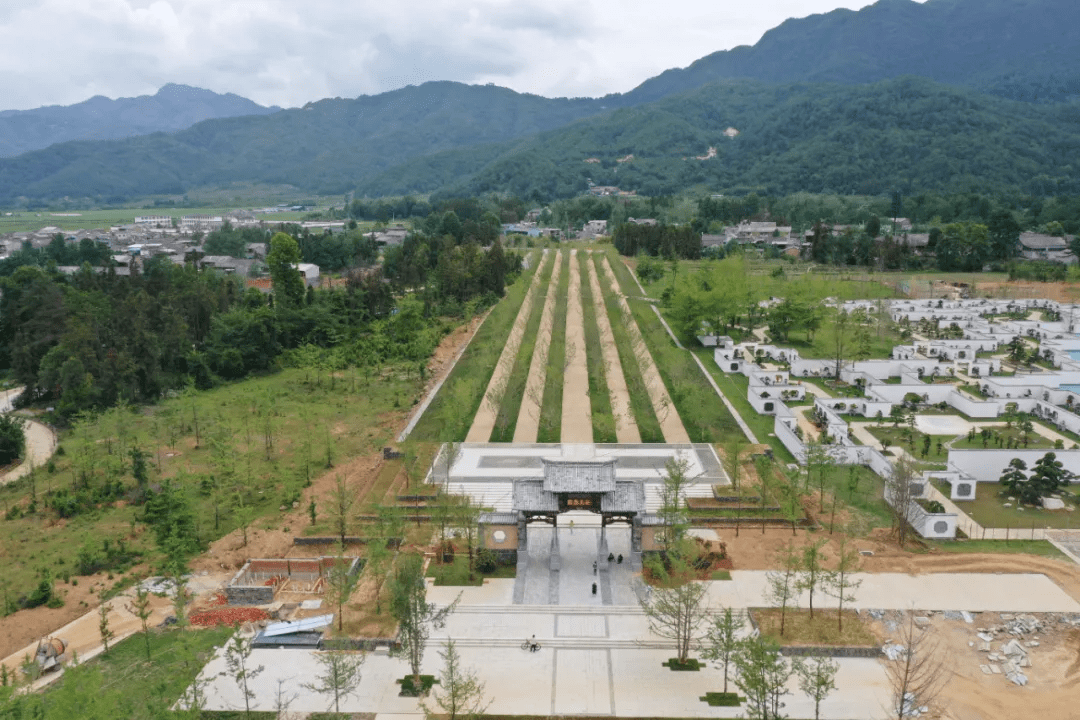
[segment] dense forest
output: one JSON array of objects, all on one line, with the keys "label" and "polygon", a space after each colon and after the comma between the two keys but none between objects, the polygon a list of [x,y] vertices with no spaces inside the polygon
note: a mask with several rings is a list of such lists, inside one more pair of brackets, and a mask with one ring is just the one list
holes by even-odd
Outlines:
[{"label": "dense forest", "polygon": [[[244,289],[244,279],[155,257],[126,277],[91,265],[90,257],[73,276],[60,275],[47,251],[24,251],[3,281],[0,302],[0,365],[28,389],[22,401],[54,403],[60,419],[120,402],[154,401],[165,393],[192,385],[203,388],[298,361],[295,350],[329,368],[352,366],[373,368],[390,361],[425,363],[440,338],[452,325],[448,318],[468,316],[501,297],[506,280],[521,270],[521,256],[505,252],[497,238],[486,251],[467,233],[428,234],[422,231],[411,234],[405,244],[388,252],[384,266],[352,269],[332,289],[305,288],[292,266],[301,259],[300,244],[283,232],[271,238],[267,262],[276,290],[267,296],[255,288]],[[453,226],[453,211],[437,215],[439,224]]]}]

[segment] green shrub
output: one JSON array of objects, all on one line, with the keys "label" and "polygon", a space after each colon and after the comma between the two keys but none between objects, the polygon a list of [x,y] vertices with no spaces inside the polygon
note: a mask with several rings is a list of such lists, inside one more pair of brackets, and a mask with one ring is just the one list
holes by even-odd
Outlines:
[{"label": "green shrub", "polygon": [[498,557],[493,551],[487,548],[482,548],[477,551],[474,561],[474,566],[477,571],[485,574],[493,572],[497,568],[498,562]]},{"label": "green shrub", "polygon": [[746,699],[733,692],[722,693],[724,692],[708,692],[699,699],[714,707],[737,707]]},{"label": "green shrub", "polygon": [[414,679],[412,675],[409,675],[396,681],[402,687],[399,696],[404,697],[419,697],[426,696],[432,686],[439,681],[432,675],[420,675],[420,687],[418,690],[414,684]]}]

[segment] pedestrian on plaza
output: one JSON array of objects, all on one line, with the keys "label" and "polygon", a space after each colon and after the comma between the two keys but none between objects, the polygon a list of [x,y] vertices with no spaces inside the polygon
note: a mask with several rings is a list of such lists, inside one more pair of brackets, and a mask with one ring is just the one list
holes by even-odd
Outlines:
[{"label": "pedestrian on plaza", "polygon": [[574,526],[574,522],[575,521],[571,520],[569,522],[570,533],[573,534]]}]

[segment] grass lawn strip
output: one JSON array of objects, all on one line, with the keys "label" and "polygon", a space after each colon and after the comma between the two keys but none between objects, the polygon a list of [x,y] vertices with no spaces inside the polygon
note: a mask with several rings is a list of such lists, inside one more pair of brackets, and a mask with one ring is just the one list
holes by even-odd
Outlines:
[{"label": "grass lawn strip", "polygon": [[561,258],[561,269],[556,297],[557,301],[554,312],[550,347],[547,360],[539,426],[537,437],[537,442],[560,442],[563,393],[563,379],[565,367],[566,319],[569,282],[569,253],[564,253]]},{"label": "grass lawn strip", "polygon": [[560,438],[561,442],[593,443],[591,404],[585,400],[589,390],[589,379],[581,294],[581,280],[578,249],[573,249],[570,255],[570,275],[566,327],[566,368],[563,389],[562,416]]},{"label": "grass lawn strip", "polygon": [[[501,400],[494,428],[491,437],[491,442],[508,442],[513,439],[526,386],[529,379],[529,371],[543,314],[545,308],[536,302],[540,289],[533,291],[530,313],[511,372],[501,393]],[[538,288],[544,288],[548,283],[554,263],[546,264],[540,275]]]},{"label": "grass lawn strip", "polygon": [[760,441],[768,444],[772,447],[777,458],[786,464],[795,462],[794,456],[774,434],[774,417],[757,413],[750,404],[747,398],[748,390],[748,377],[737,373],[726,374],[716,366],[711,349],[702,347],[692,350],[700,358],[723,393]]},{"label": "grass lawn strip", "polygon": [[508,288],[503,299],[494,306],[428,408],[418,422],[409,437],[419,441],[454,442],[463,441],[483,397],[483,392],[493,374],[507,337],[523,303],[531,288],[534,276],[544,258],[538,251],[530,255],[532,271],[523,271],[515,283]]},{"label": "grass lawn strip", "polygon": [[146,639],[141,632],[111,646],[108,654],[102,654],[80,666],[76,673],[69,672],[43,692],[43,700],[55,708],[62,705],[67,683],[74,683],[73,690],[81,685],[96,688],[94,695],[102,695],[104,704],[115,702],[122,714],[117,717],[134,718],[163,717],[150,711],[156,706],[164,712],[176,702],[195,679],[204,664],[213,655],[215,648],[224,644],[234,631],[230,626],[202,630],[150,632],[151,661],[146,659]]},{"label": "grass lawn strip", "polygon": [[533,443],[537,441],[542,403],[546,378],[546,370],[552,338],[552,328],[554,324],[554,313],[557,300],[556,292],[562,267],[561,250],[556,253],[550,277],[547,282],[547,290],[534,350],[530,362],[525,386],[513,435],[513,443]]},{"label": "grass lawn strip", "polygon": [[655,413],[663,431],[665,441],[669,443],[690,443],[690,438],[679,416],[678,411],[667,389],[630,308],[622,291],[606,255],[601,258],[603,269],[619,307],[631,342],[631,348],[640,367],[642,377]]},{"label": "grass lawn strip", "polygon": [[[1051,511],[1029,506],[1018,506],[1017,502],[999,494],[1002,488],[997,482],[981,482],[976,484],[976,498],[971,501],[955,501],[958,507],[968,514],[972,520],[986,528],[1011,528],[1016,531],[1015,536],[1021,539],[1033,529],[1037,530],[1049,528],[1060,529],[1073,529],[1080,528],[1080,518],[1076,517],[1077,513],[1064,510]],[[1067,493],[1062,496],[1067,506],[1075,506],[1076,498]],[[947,498],[949,493],[948,486],[935,483]]]},{"label": "grass lawn strip", "polygon": [[827,646],[876,647],[881,643],[860,616],[852,610],[844,610],[842,631],[838,629],[838,617],[836,608],[816,608],[812,620],[809,610],[801,608],[788,609],[784,615],[784,634],[780,635],[781,610],[777,608],[753,609],[753,616],[763,636],[784,646]]},{"label": "grass lawn strip", "polygon": [[[601,281],[601,293],[629,395],[631,409],[643,443],[664,443],[664,436],[645,386],[638,363],[633,353],[631,341],[610,284]],[[594,262],[598,265],[602,262],[604,255],[594,255]]]},{"label": "grass lawn strip", "polygon": [[523,338],[525,328],[542,274],[538,272],[534,274],[527,293],[516,317],[483,396],[483,400],[477,410],[472,425],[466,438],[466,442],[488,442],[494,429],[499,406],[501,402]]},{"label": "grass lawn strip", "polygon": [[629,399],[607,317],[603,309],[597,312],[597,303],[603,303],[598,281],[590,255],[584,254],[579,256],[583,280],[582,285],[582,296],[586,347],[588,359],[589,386],[594,438],[597,443],[641,443],[640,435],[633,420]]},{"label": "grass lawn strip", "polygon": [[[724,442],[736,436],[744,435],[732,415],[705,377],[689,352],[675,346],[663,325],[648,303],[637,299],[628,301],[636,324],[640,331],[666,389],[692,442]],[[623,290],[633,290],[635,286],[627,268],[616,260],[614,272],[621,279]]]},{"label": "grass lawn strip", "polygon": [[967,539],[937,541],[921,540],[927,547],[941,552],[958,554],[967,553],[1026,554],[1039,556],[1071,563],[1072,559],[1063,553],[1047,540],[989,540]]}]

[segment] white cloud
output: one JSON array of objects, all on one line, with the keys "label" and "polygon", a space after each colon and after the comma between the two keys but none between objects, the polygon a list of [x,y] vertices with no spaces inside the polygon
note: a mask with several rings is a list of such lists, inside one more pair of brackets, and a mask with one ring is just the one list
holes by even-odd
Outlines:
[{"label": "white cloud", "polygon": [[337,2],[333,0],[2,0],[0,14],[0,109],[76,103],[98,93],[112,97],[151,93],[165,83],[175,82],[240,94],[261,103],[294,106],[325,97],[371,94],[432,80],[492,83],[548,96],[593,96],[625,91],[670,67],[680,67],[714,51],[756,42],[765,31],[789,17],[867,5],[869,0],[765,0],[755,3],[695,0],[668,0],[662,3],[637,0],[488,0],[469,2],[422,0]]}]

